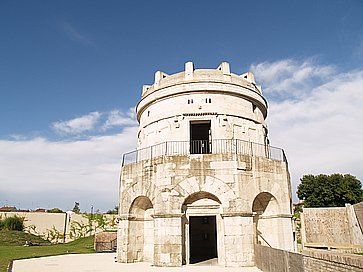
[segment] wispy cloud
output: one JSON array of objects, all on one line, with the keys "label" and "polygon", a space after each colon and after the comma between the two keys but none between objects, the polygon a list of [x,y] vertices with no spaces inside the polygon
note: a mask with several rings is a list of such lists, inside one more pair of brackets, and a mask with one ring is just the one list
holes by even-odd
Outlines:
[{"label": "wispy cloud", "polygon": [[335,67],[331,65],[320,65],[312,58],[300,61],[293,59],[285,59],[274,62],[265,62],[251,65],[250,69],[255,73],[257,79],[262,86],[265,86],[264,91],[274,97],[279,98],[287,98],[304,96],[308,93],[318,84],[322,84],[331,78],[335,73]]},{"label": "wispy cloud", "polygon": [[101,113],[97,112],[91,112],[91,113],[70,120],[64,121],[58,121],[53,123],[52,126],[53,130],[57,133],[63,135],[75,135],[90,131],[94,129],[101,116]]},{"label": "wispy cloud", "polygon": [[18,141],[26,140],[27,138],[26,136],[19,134],[13,134],[9,135],[10,139]]},{"label": "wispy cloud", "polygon": [[111,129],[116,128],[121,129],[125,127],[130,127],[137,126],[137,122],[134,108],[130,108],[130,109],[126,111],[118,110],[113,110],[106,112],[91,112],[85,115],[68,120],[59,121],[52,123],[51,127],[58,135],[65,136],[80,136],[88,133],[95,134],[103,134]]},{"label": "wispy cloud", "polygon": [[77,30],[75,26],[74,26],[68,22],[64,21],[63,21],[59,23],[59,27],[62,32],[70,39],[75,42],[79,43],[83,45],[94,45],[94,42],[88,37],[84,34],[83,34],[78,30]]},{"label": "wispy cloud", "polygon": [[354,56],[359,57],[359,58],[363,57],[363,36],[360,36],[358,39],[357,45],[355,47],[353,51]]},{"label": "wispy cloud", "polygon": [[135,108],[130,108],[126,113],[119,110],[114,110],[109,112],[108,115],[107,119],[102,127],[102,130],[106,130],[113,127],[121,127],[127,125],[136,126],[137,122],[135,114]]}]

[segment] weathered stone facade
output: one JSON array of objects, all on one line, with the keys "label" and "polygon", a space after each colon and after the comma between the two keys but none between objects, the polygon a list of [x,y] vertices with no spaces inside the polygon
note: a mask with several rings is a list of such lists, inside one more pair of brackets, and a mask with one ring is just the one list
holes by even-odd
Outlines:
[{"label": "weathered stone facade", "polygon": [[136,109],[140,127],[138,135],[138,150],[124,155],[121,173],[118,239],[118,262],[152,261],[156,266],[177,266],[211,258],[217,258],[218,264],[228,266],[254,266],[254,242],[286,250],[293,250],[293,241],[291,213],[291,190],[286,158],[282,150],[269,146],[265,121],[267,113],[267,104],[262,95],[261,87],[256,85],[252,72],[240,76],[230,73],[229,63],[224,62],[216,69],[195,69],[190,61],[185,67],[185,71],[172,75],[156,72],[154,85],[143,87],[142,98]]},{"label": "weathered stone facade", "polygon": [[349,252],[363,252],[363,238],[362,223],[361,219],[363,215],[362,209],[363,207],[363,202],[352,205],[348,204],[344,207],[332,207],[310,208],[303,208],[303,213],[301,213],[301,229],[302,245],[303,249],[310,248],[329,248]]},{"label": "weathered stone facade", "polygon": [[348,254],[325,250],[307,250],[300,253],[292,252],[259,245],[255,245],[255,265],[263,271],[274,272],[327,272],[325,271],[334,272],[363,272],[363,260],[362,256],[355,254]]}]

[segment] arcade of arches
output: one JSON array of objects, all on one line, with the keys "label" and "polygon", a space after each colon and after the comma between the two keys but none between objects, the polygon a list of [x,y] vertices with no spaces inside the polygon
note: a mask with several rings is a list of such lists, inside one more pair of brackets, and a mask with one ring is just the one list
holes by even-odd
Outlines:
[{"label": "arcade of arches", "polygon": [[[155,213],[153,204],[147,196],[138,196],[131,203],[128,214],[120,220],[122,234],[124,253],[122,262],[135,262],[148,261],[160,266],[166,266],[171,263],[173,259],[180,263],[174,262],[171,266],[196,263],[210,260],[211,263],[217,263],[221,265],[228,265],[231,261],[232,252],[238,252],[239,256],[247,262],[253,250],[253,243],[273,246],[278,248],[281,244],[282,235],[279,231],[280,223],[278,202],[272,194],[267,192],[259,193],[254,199],[252,205],[252,214],[224,213],[223,204],[216,195],[205,191],[201,191],[190,194],[183,200],[179,214],[161,214]],[[252,257],[249,262],[252,266]]]}]

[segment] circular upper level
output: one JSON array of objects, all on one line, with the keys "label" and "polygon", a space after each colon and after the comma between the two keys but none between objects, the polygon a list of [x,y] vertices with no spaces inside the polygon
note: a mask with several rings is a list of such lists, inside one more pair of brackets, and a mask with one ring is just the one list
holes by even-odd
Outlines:
[{"label": "circular upper level", "polygon": [[212,129],[212,139],[224,139],[237,138],[261,143],[265,143],[267,136],[267,128],[265,122],[267,114],[267,103],[262,94],[261,86],[256,85],[254,75],[250,72],[239,75],[231,73],[228,62],[222,62],[217,69],[194,69],[193,62],[187,62],[185,66],[185,71],[170,75],[159,71],[155,73],[155,80],[153,85],[143,85],[142,97],[136,108],[137,118],[140,124],[139,135],[139,147],[145,147],[165,141],[190,141],[190,122],[210,122]]},{"label": "circular upper level", "polygon": [[255,84],[254,76],[250,71],[241,75],[237,75],[230,72],[229,63],[223,61],[217,69],[195,69],[192,62],[185,63],[185,71],[170,75],[160,71],[155,72],[155,80],[153,85],[143,85],[142,97],[136,108],[138,122],[140,122],[142,115],[149,106],[157,101],[174,96],[196,93],[217,93],[232,96],[241,97],[255,104],[260,110],[265,118],[267,115],[267,103],[263,96],[261,86]]}]

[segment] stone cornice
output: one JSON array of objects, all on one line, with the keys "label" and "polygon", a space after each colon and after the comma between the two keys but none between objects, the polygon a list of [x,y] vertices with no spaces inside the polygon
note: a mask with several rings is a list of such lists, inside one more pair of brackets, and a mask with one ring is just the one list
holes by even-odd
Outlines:
[{"label": "stone cornice", "polygon": [[227,217],[252,217],[253,215],[253,213],[247,212],[228,212],[224,213],[221,213],[222,218]]},{"label": "stone cornice", "polygon": [[291,214],[277,214],[275,215],[267,215],[265,216],[261,215],[263,216],[259,216],[258,215],[259,219],[264,219],[279,218],[291,218],[294,216]]},{"label": "stone cornice", "polygon": [[153,214],[155,215],[150,215],[154,218],[180,218],[185,214]]}]

